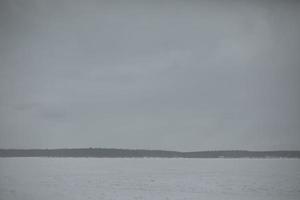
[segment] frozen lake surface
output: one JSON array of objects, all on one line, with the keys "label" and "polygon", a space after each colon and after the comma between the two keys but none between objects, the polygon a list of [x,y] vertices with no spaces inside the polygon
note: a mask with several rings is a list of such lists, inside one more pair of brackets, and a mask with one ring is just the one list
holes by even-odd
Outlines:
[{"label": "frozen lake surface", "polygon": [[83,200],[87,199],[96,200],[117,200],[121,199],[140,200],[161,200],[192,199],[197,200],[201,199],[226,200],[252,200],[259,199],[264,200],[268,199],[277,200],[300,200],[300,159],[197,159],[131,158],[0,158],[0,200]]}]

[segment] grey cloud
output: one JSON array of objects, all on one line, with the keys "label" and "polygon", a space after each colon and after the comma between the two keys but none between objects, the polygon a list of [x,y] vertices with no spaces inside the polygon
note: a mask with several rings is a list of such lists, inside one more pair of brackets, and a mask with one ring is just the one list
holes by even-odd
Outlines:
[{"label": "grey cloud", "polygon": [[74,1],[65,0],[61,1],[1,1],[0,34],[0,120],[1,134],[0,147],[76,147],[97,146],[135,148],[153,148],[187,150],[216,149],[300,149],[294,141],[299,141],[299,85],[300,62],[298,54],[300,49],[299,2],[295,1],[201,1],[157,1],[153,2],[143,1]]}]

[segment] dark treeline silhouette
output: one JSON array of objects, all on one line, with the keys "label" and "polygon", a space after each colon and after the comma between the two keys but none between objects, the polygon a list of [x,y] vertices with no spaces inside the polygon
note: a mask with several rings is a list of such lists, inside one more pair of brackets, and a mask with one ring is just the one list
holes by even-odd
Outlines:
[{"label": "dark treeline silhouette", "polygon": [[221,151],[202,151],[190,152],[168,151],[159,150],[121,149],[99,148],[75,148],[73,149],[0,149],[0,157],[97,157],[102,158],[106,157],[110,158],[115,157],[151,157],[174,158],[300,158],[300,151],[243,151],[239,150]]}]

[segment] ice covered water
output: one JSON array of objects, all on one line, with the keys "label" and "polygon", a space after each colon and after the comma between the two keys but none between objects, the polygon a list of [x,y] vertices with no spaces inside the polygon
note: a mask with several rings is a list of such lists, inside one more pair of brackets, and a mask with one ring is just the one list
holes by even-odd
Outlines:
[{"label": "ice covered water", "polygon": [[191,159],[135,158],[15,158],[0,158],[0,200],[74,200],[94,199],[100,200],[137,199],[141,200],[182,199],[244,200],[267,199],[278,200],[300,200],[300,159]]}]

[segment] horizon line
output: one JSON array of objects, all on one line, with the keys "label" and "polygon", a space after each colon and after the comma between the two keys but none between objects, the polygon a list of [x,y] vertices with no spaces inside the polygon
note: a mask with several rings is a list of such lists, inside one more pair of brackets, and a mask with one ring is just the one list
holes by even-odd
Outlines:
[{"label": "horizon line", "polygon": [[158,151],[175,152],[182,153],[201,152],[222,152],[226,151],[227,152],[231,151],[248,152],[300,152],[300,150],[257,150],[237,149],[228,149],[208,150],[199,150],[187,151],[173,150],[153,149],[132,148],[126,148],[106,147],[66,147],[60,148],[61,147],[57,148],[0,148],[0,150],[73,150],[93,149],[105,149],[122,150],[147,151]]}]

